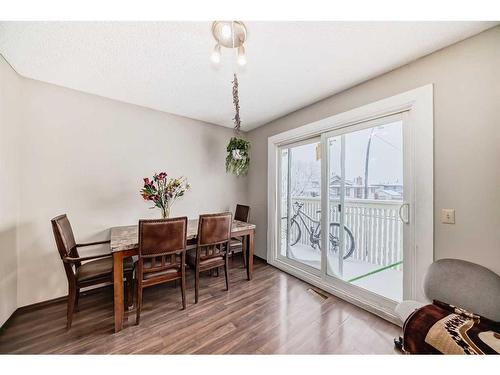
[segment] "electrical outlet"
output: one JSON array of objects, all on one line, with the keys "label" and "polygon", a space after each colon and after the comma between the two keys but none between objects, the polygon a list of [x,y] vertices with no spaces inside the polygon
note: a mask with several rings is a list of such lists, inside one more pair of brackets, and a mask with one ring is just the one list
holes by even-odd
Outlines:
[{"label": "electrical outlet", "polygon": [[453,209],[442,209],[441,212],[441,222],[445,224],[455,224],[455,210]]}]

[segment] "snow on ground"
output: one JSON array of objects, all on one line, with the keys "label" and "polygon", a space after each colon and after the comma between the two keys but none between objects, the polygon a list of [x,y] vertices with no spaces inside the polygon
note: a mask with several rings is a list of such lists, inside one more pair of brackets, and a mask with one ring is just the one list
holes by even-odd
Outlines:
[{"label": "snow on ground", "polygon": [[[401,301],[403,296],[403,271],[394,269],[387,269],[351,282],[353,284],[378,294],[395,301]],[[318,249],[312,249],[310,246],[297,244],[289,248],[289,254],[290,258],[318,269],[320,268],[320,260],[321,254]],[[347,281],[375,270],[381,268],[381,266],[369,263],[347,259],[343,263],[342,279]],[[338,257],[330,257],[328,258],[330,272],[339,277],[339,270],[338,265],[339,261]]]}]

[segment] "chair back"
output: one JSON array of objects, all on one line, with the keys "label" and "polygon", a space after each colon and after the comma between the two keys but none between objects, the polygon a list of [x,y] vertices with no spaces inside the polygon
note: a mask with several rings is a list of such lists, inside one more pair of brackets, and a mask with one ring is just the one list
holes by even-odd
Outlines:
[{"label": "chair back", "polygon": [[227,242],[230,240],[232,221],[232,215],[229,211],[225,213],[211,214],[200,215],[198,226],[198,245],[205,246],[212,245],[216,245]]},{"label": "chair back", "polygon": [[440,259],[433,263],[429,268],[425,277],[424,284],[424,290],[427,297],[432,300],[438,300],[445,303],[460,307],[494,321],[500,321],[500,276],[487,268],[467,261],[456,259]]},{"label": "chair back", "polygon": [[250,207],[249,206],[237,204],[236,207],[234,218],[234,220],[236,220],[244,222],[248,222],[249,216]]},{"label": "chair back", "polygon": [[[55,240],[58,251],[61,259],[68,257],[79,257],[74,236],[71,225],[65,213],[56,217],[51,220],[52,227]],[[68,278],[73,278],[75,273],[71,264],[66,262],[63,262],[64,267]],[[81,264],[79,262],[75,264],[78,269]]]},{"label": "chair back", "polygon": [[198,235],[197,252],[198,262],[212,258],[223,256],[226,252],[231,237],[232,215],[229,211],[225,213],[211,214],[200,215],[198,226]]},{"label": "chair back", "polygon": [[174,255],[178,252],[186,249],[187,241],[187,217],[177,217],[177,218],[145,220],[139,220],[139,257],[156,257],[170,255]]}]

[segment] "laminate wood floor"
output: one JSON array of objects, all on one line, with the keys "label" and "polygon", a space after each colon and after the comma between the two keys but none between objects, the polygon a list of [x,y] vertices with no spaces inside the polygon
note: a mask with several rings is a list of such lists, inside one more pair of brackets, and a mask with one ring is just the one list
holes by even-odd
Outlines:
[{"label": "laminate wood floor", "polygon": [[399,334],[399,327],[342,300],[330,295],[324,298],[309,291],[310,285],[256,259],[253,281],[246,280],[241,258],[231,259],[230,292],[225,292],[223,272],[219,277],[204,275],[201,279],[199,304],[194,305],[194,282],[190,272],[188,280],[187,309],[182,311],[180,289],[172,284],[165,284],[145,289],[140,325],[135,327],[135,310],[126,313],[124,327],[120,333],[114,334],[112,287],[105,288],[99,292],[92,292],[81,296],[79,311],[74,315],[72,330],[65,330],[66,314],[66,302],[60,301],[28,311],[17,311],[0,333],[0,353],[107,354],[116,353],[213,354],[365,354],[385,354],[394,353],[392,339]]}]

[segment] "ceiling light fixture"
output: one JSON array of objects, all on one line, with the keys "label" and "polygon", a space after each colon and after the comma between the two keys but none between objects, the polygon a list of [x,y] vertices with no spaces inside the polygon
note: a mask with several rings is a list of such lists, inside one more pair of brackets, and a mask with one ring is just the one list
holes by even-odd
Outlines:
[{"label": "ceiling light fixture", "polygon": [[244,44],[247,38],[247,33],[246,26],[240,21],[215,21],[212,25],[212,34],[217,43],[212,54],[211,59],[214,63],[219,64],[221,57],[221,46],[230,49],[237,49],[237,63],[242,66],[246,64],[247,60],[246,59]]},{"label": "ceiling light fixture", "polygon": [[244,66],[247,62],[246,58],[245,49],[243,45],[241,45],[238,49],[237,60],[239,65]]},{"label": "ceiling light fixture", "polygon": [[216,44],[213,50],[211,57],[212,62],[217,64],[220,62],[221,56],[221,49],[220,44]]}]

